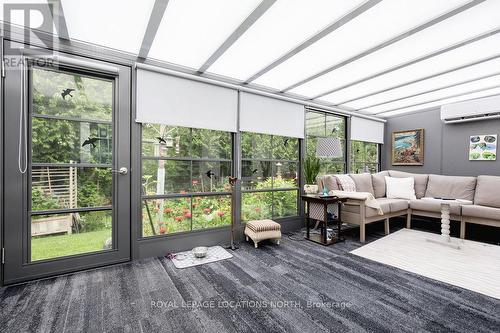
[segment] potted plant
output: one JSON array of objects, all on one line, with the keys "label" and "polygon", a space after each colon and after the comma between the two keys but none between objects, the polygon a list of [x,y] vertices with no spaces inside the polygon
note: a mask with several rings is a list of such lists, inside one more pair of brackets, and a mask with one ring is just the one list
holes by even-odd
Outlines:
[{"label": "potted plant", "polygon": [[320,160],[315,157],[308,156],[305,160],[304,167],[304,173],[305,179],[304,192],[308,194],[318,193],[318,186],[314,183],[316,183],[316,178],[319,173],[320,167]]}]

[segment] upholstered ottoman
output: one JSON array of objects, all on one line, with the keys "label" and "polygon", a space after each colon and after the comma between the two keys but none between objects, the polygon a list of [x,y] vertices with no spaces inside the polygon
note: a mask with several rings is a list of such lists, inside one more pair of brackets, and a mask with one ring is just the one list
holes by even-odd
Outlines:
[{"label": "upholstered ottoman", "polygon": [[254,243],[256,249],[260,241],[268,239],[272,239],[279,245],[281,237],[281,228],[280,224],[268,219],[266,220],[255,220],[247,222],[244,233],[245,233],[247,242],[251,238]]}]

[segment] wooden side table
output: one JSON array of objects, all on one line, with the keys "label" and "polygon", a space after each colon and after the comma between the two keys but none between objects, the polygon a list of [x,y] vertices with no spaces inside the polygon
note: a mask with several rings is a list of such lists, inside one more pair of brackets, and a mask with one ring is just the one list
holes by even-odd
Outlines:
[{"label": "wooden side table", "polygon": [[[307,195],[302,195],[301,198],[307,204],[306,227],[306,239],[323,245],[330,245],[346,240],[341,234],[341,227],[342,223],[341,218],[341,209],[342,203],[347,201],[347,198],[340,198],[333,196]],[[330,220],[337,224],[337,235],[332,235],[332,239],[328,239],[327,235],[328,223],[328,205],[337,205],[338,209],[338,215],[336,219]],[[319,221],[321,225],[321,234],[310,234],[310,225],[311,221]]]}]

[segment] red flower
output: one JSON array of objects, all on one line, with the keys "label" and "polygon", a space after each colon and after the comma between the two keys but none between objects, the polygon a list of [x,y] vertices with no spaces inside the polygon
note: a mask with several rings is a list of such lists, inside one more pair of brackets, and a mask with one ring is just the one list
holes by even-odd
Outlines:
[{"label": "red flower", "polygon": [[222,217],[226,214],[222,211],[217,211],[217,215],[220,217]]},{"label": "red flower", "polygon": [[191,218],[192,216],[193,215],[189,212],[186,212],[184,215],[185,218]]},{"label": "red flower", "polygon": [[211,213],[211,209],[209,208],[204,208],[203,211],[203,213],[208,215],[209,214]]},{"label": "red flower", "polygon": [[191,211],[187,208],[183,208],[183,213],[185,214]]},{"label": "red flower", "polygon": [[181,216],[178,216],[174,218],[176,220],[174,221],[180,222],[185,218]]},{"label": "red flower", "polygon": [[166,227],[162,226],[159,230],[160,234],[165,234],[167,231]]},{"label": "red flower", "polygon": [[172,212],[173,211],[172,208],[165,208],[164,211],[164,213],[168,214]]},{"label": "red flower", "polygon": [[261,212],[261,208],[260,207],[256,207],[255,210],[257,212]]}]

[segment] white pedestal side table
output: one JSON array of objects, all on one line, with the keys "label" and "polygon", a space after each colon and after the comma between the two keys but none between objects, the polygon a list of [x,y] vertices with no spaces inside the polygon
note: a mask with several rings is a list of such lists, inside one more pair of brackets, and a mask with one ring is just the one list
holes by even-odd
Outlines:
[{"label": "white pedestal side table", "polygon": [[472,201],[465,200],[459,199],[445,199],[429,198],[425,197],[420,200],[432,201],[433,202],[440,203],[441,207],[441,240],[433,239],[427,239],[427,241],[444,245],[459,249],[461,244],[458,242],[452,242],[450,235],[450,210],[452,205],[471,205]]}]

